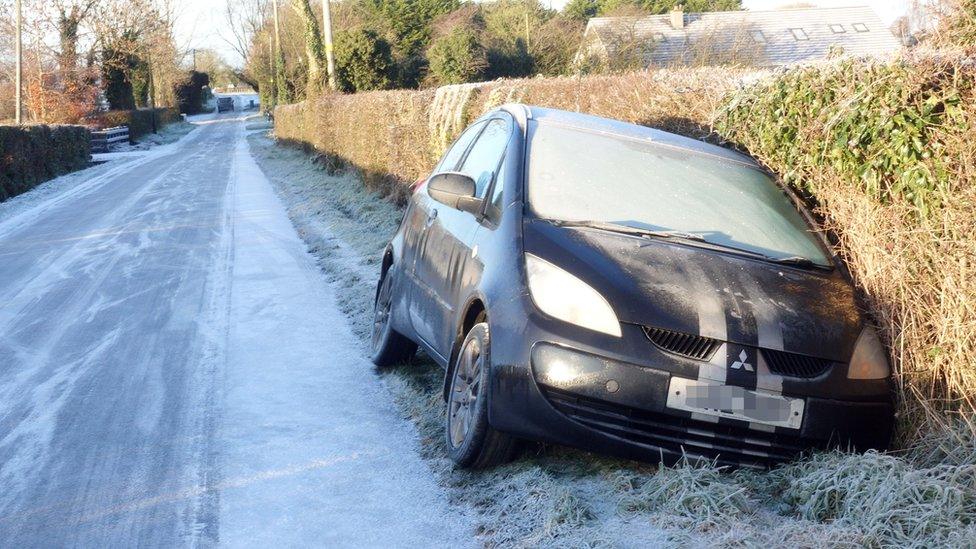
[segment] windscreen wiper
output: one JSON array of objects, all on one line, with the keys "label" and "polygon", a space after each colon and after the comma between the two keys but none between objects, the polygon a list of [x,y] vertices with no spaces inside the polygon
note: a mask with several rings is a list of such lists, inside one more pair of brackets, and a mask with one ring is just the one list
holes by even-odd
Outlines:
[{"label": "windscreen wiper", "polygon": [[552,224],[563,227],[583,227],[592,228],[625,234],[655,238],[674,238],[706,242],[705,238],[699,234],[674,230],[662,230],[646,229],[615,223],[599,221],[571,221],[549,220]]},{"label": "windscreen wiper", "polygon": [[766,259],[773,263],[798,267],[805,269],[833,270],[833,266],[817,263],[808,258],[800,256],[793,256],[782,258],[771,257],[767,256]]},{"label": "windscreen wiper", "polygon": [[674,239],[686,240],[701,243],[706,247],[721,250],[777,264],[797,267],[803,269],[833,270],[833,266],[820,264],[801,256],[793,256],[780,258],[767,255],[754,251],[709,241],[704,236],[700,234],[674,230],[662,230],[646,229],[610,222],[587,220],[569,221],[555,220],[546,220],[552,224],[563,227],[585,227],[651,238]]}]

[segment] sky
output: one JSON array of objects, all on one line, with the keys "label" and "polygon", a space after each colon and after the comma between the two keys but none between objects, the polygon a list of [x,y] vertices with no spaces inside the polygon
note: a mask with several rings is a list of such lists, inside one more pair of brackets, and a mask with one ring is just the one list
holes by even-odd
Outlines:
[{"label": "sky", "polygon": [[236,0],[182,0],[182,9],[177,20],[176,31],[178,40],[184,48],[214,49],[232,65],[240,65],[244,62],[240,57],[227,43],[222,37],[231,38],[224,14],[226,3]]},{"label": "sky", "polygon": [[[185,48],[205,48],[214,49],[233,65],[240,65],[244,62],[221,37],[229,35],[224,15],[226,3],[236,0],[183,0],[183,10],[177,22],[177,37]],[[822,7],[853,6],[868,5],[874,8],[884,22],[889,24],[906,12],[908,0],[803,0],[804,2]],[[796,4],[799,0],[743,0],[743,5],[746,9],[757,10],[776,9],[785,5]],[[559,9],[569,0],[551,0],[552,8]]]}]

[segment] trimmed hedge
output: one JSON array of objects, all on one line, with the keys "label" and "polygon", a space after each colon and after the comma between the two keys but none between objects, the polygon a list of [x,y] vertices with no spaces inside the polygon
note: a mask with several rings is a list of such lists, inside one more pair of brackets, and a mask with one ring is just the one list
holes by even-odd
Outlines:
[{"label": "trimmed hedge", "polygon": [[37,125],[35,126],[0,126],[0,201],[22,193],[49,179],[86,167],[90,159],[90,133],[87,128],[80,126],[57,126]]},{"label": "trimmed hedge", "polygon": [[[92,125],[98,128],[107,128],[119,126],[128,126],[130,139],[135,139],[152,132],[152,111],[148,109],[137,109],[135,110],[118,110],[105,112],[100,114],[92,120]],[[182,117],[178,109],[174,107],[156,108],[156,120],[158,128],[173,123],[181,121]]]},{"label": "trimmed hedge", "polygon": [[593,113],[700,137],[710,135],[710,117],[721,104],[725,93],[740,84],[745,73],[739,70],[718,67],[676,71],[666,70],[609,76],[509,79],[485,83],[450,85],[431,90],[403,90],[327,95],[305,102],[277,107],[275,111],[275,133],[278,138],[306,144],[322,153],[354,165],[362,171],[370,187],[402,199],[409,183],[426,174],[459,132],[482,113],[506,102],[519,102]]}]

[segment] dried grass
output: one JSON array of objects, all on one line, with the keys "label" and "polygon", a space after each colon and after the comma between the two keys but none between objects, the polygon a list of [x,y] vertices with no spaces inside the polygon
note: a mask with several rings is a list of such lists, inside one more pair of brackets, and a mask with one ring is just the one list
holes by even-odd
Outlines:
[{"label": "dried grass", "polygon": [[969,465],[943,465],[925,468],[916,468],[902,458],[869,451],[865,454],[824,453],[771,472],[765,480],[771,496],[788,505],[787,513],[804,520],[855,528],[860,534],[862,543],[871,546],[931,547],[935,546],[954,547],[972,546],[976,539],[976,467],[976,456],[969,455]]}]

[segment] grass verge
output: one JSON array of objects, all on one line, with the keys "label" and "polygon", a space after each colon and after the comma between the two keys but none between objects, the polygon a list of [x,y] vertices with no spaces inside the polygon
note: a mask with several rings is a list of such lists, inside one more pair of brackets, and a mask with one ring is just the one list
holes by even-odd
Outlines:
[{"label": "grass verge", "polygon": [[190,123],[183,121],[179,121],[162,126],[157,133],[147,133],[133,140],[139,145],[147,145],[152,146],[169,144],[175,142],[192,131],[196,126]]}]

